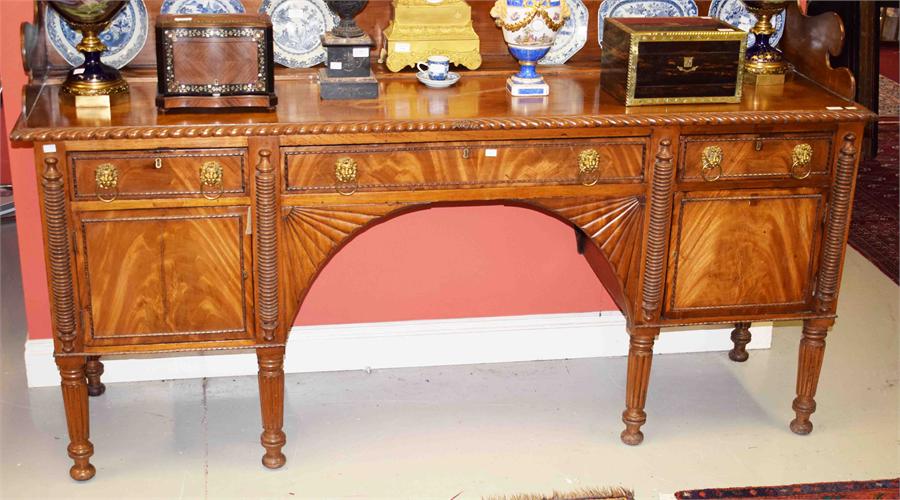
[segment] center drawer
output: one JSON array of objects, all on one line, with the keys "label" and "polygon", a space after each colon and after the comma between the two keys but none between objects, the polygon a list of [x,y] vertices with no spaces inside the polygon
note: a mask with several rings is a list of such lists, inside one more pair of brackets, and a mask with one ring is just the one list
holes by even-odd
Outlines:
[{"label": "center drawer", "polygon": [[340,192],[431,189],[462,187],[522,185],[621,183],[642,182],[646,156],[646,138],[632,138],[544,141],[520,141],[445,143],[413,145],[350,145],[283,148],[285,188],[293,192]]},{"label": "center drawer", "polygon": [[101,152],[72,152],[68,156],[74,182],[74,195],[76,200],[101,200],[179,197],[199,197],[240,196],[248,194],[246,180],[247,150],[242,148],[220,148],[216,149],[175,149]]}]

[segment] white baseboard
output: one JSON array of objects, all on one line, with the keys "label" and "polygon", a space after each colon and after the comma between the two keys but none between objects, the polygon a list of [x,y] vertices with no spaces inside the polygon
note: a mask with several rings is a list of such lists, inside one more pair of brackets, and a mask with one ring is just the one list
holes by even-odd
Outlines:
[{"label": "white baseboard", "polygon": [[[285,363],[286,373],[450,365],[617,356],[627,355],[628,343],[625,319],[619,311],[609,312],[536,315],[294,327],[291,332]],[[105,372],[102,379],[106,383],[208,377],[251,375],[258,371],[253,351],[230,352],[212,351],[207,353],[188,353],[164,356],[104,357]],[[730,328],[714,327],[665,329],[654,346],[654,353],[679,353],[730,350]],[[54,359],[51,339],[28,340],[24,349],[28,387],[56,386],[60,382]],[[771,347],[772,323],[758,323],[752,327],[753,339],[747,348],[758,349]]]}]

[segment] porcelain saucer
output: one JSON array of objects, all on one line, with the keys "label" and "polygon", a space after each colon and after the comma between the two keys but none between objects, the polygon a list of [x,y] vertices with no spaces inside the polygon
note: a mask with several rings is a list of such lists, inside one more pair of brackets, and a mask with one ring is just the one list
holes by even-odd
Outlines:
[{"label": "porcelain saucer", "polygon": [[429,78],[427,73],[420,70],[417,74],[417,79],[428,87],[431,88],[447,88],[455,84],[460,79],[460,75],[455,72],[449,72],[446,80],[433,80]]}]

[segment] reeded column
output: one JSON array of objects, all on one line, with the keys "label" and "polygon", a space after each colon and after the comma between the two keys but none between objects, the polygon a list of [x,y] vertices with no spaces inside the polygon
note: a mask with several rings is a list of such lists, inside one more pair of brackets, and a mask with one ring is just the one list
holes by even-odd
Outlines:
[{"label": "reeded column", "polygon": [[749,356],[746,347],[752,339],[750,329],[751,324],[748,322],[737,322],[731,334],[731,339],[734,345],[733,349],[729,353],[728,355],[731,360],[737,362],[743,362],[747,360]]},{"label": "reeded column", "polygon": [[797,394],[792,406],[796,414],[795,418],[790,424],[790,428],[795,434],[806,435],[812,431],[813,425],[809,418],[816,409],[815,396],[824,357],[827,331],[833,323],[833,319],[804,320],[803,335],[800,343],[796,392]]},{"label": "reeded column", "polygon": [[659,328],[637,328],[630,332],[630,345],[628,357],[626,392],[626,408],[621,417],[627,428],[621,433],[621,440],[627,445],[639,445],[643,440],[644,436],[640,429],[646,421],[646,414],[644,410],[647,395],[655,338],[659,332]]},{"label": "reeded column", "polygon": [[261,444],[267,450],[262,459],[263,466],[273,469],[279,468],[285,464],[287,458],[281,451],[286,442],[286,436],[282,429],[283,425],[284,397],[284,377],[283,364],[285,351],[284,347],[258,348],[257,353],[259,370],[258,375],[263,431],[261,435]]},{"label": "reeded column", "polygon": [[96,473],[95,467],[88,461],[93,454],[93,446],[89,439],[89,415],[88,392],[84,368],[86,359],[82,356],[58,357],[57,362],[61,377],[61,386],[67,421],[70,443],[67,448],[68,454],[74,461],[74,465],[70,469],[70,475],[74,480],[83,481],[91,479]]}]

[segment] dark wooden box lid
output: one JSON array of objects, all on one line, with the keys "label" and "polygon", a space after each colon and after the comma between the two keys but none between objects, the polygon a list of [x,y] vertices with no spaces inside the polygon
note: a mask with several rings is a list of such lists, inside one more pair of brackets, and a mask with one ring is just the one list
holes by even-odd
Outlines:
[{"label": "dark wooden box lid", "polygon": [[267,14],[199,14],[177,15],[166,14],[157,16],[156,27],[161,28],[208,28],[231,27],[247,27],[268,28],[272,26],[270,18]]},{"label": "dark wooden box lid", "polygon": [[640,18],[623,18],[607,18],[607,22],[619,25],[620,28],[629,33],[657,33],[664,32],[668,33],[677,32],[744,32],[719,19],[710,17],[662,17]]}]

